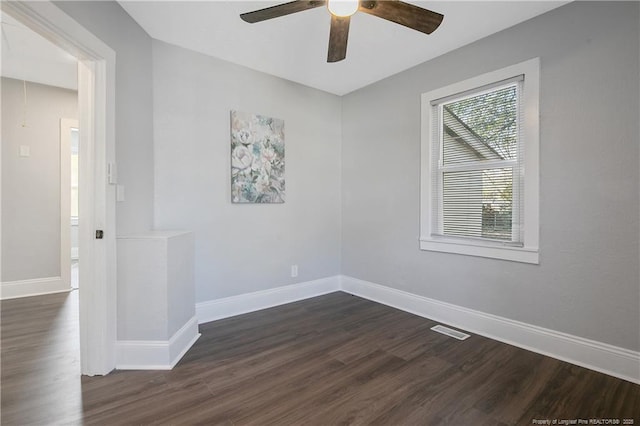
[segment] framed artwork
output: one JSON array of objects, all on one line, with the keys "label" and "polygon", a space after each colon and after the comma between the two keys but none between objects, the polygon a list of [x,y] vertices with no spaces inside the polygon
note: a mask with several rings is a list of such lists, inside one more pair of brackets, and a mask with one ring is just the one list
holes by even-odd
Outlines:
[{"label": "framed artwork", "polygon": [[235,111],[231,111],[231,191],[233,203],[285,203],[285,153],[284,120],[259,115]]}]

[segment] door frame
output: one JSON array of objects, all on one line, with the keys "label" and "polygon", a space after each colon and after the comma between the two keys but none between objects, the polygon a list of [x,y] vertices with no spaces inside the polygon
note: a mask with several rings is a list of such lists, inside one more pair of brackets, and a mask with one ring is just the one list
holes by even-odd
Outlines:
[{"label": "door frame", "polygon": [[[107,163],[115,164],[115,52],[108,46],[56,6],[51,1],[33,2],[1,1],[0,6],[3,13],[7,13],[31,29],[78,58],[79,166],[83,192],[79,207],[79,214],[82,219],[79,225],[79,256],[84,260],[79,279],[84,284],[79,292],[81,373],[87,375],[105,375],[115,368],[116,325],[116,249],[115,187],[107,182]],[[96,229],[104,230],[104,239],[95,239]]]},{"label": "door frame", "polygon": [[60,226],[61,234],[60,243],[60,272],[61,280],[71,288],[71,220],[71,136],[70,131],[74,128],[79,129],[79,124],[78,119],[60,118],[60,190]]}]

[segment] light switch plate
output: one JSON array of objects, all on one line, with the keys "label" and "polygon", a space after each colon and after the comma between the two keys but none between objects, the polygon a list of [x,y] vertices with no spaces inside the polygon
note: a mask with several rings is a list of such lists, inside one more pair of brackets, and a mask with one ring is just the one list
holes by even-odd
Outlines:
[{"label": "light switch plate", "polygon": [[110,162],[108,163],[107,164],[107,179],[109,184],[117,184],[117,178],[118,180],[117,171],[117,167],[116,163]]},{"label": "light switch plate", "polygon": [[19,157],[30,157],[30,146],[26,145],[20,145],[19,148]]}]

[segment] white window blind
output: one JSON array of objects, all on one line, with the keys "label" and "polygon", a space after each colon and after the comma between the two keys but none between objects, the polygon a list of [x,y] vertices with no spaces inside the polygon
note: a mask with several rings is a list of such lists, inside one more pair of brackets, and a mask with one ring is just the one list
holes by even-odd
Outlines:
[{"label": "white window blind", "polygon": [[523,75],[431,102],[433,140],[431,157],[434,162],[431,168],[434,199],[432,205],[432,236],[441,236],[492,241],[515,246],[523,246],[523,215],[522,200],[523,186],[522,111],[521,98]]}]

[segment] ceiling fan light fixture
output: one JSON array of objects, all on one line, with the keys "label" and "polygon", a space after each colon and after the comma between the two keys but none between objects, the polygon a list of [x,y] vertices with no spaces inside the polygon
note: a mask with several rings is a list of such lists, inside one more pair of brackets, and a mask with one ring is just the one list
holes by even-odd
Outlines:
[{"label": "ceiling fan light fixture", "polygon": [[359,6],[359,0],[327,0],[327,7],[330,13],[335,16],[342,17],[348,17],[354,14],[358,10]]},{"label": "ceiling fan light fixture", "polygon": [[439,26],[443,19],[443,15],[400,0],[304,0],[294,0],[277,5],[241,14],[239,18],[249,23],[255,23],[307,10],[326,5],[331,15],[331,25],[329,35],[327,62],[338,62],[346,58],[347,45],[350,22],[350,17],[358,11],[401,25],[426,34],[430,34]]}]

